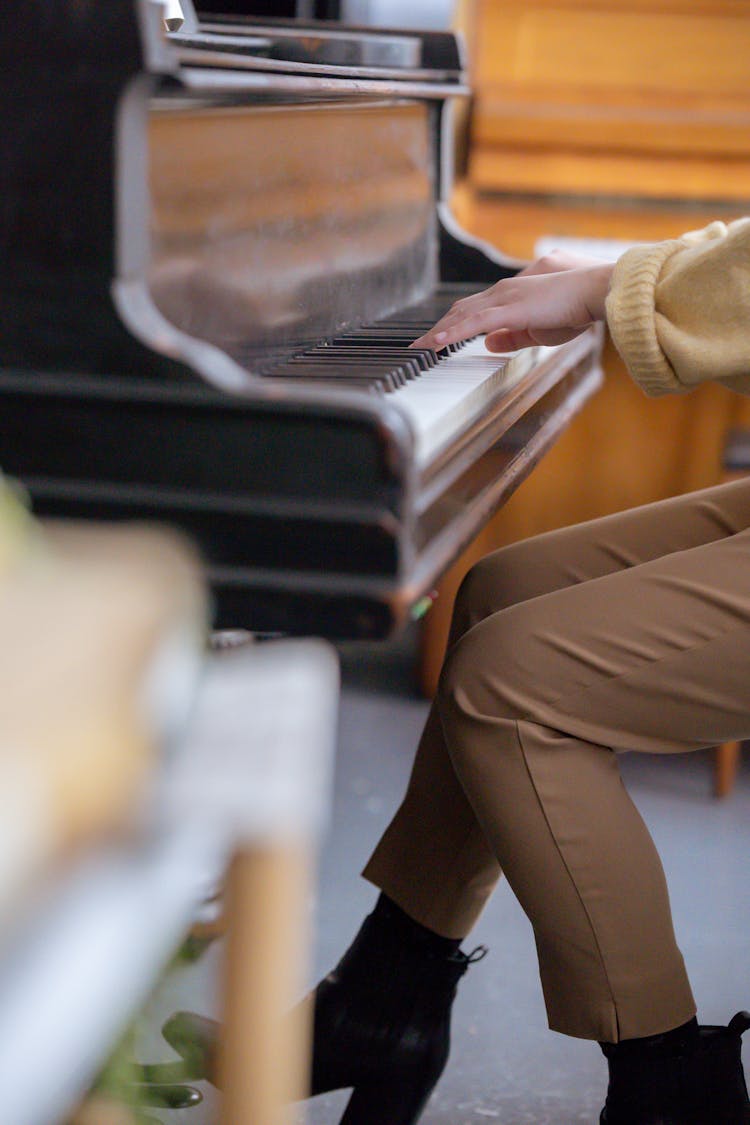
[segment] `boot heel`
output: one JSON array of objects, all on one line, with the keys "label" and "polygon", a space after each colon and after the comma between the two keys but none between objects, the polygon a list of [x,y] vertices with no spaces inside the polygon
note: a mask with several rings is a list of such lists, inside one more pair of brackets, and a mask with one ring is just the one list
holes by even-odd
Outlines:
[{"label": "boot heel", "polygon": [[432,1081],[424,1082],[402,1082],[394,1081],[390,1087],[384,1082],[358,1086],[353,1091],[339,1125],[413,1125],[418,1119],[436,1083]]}]

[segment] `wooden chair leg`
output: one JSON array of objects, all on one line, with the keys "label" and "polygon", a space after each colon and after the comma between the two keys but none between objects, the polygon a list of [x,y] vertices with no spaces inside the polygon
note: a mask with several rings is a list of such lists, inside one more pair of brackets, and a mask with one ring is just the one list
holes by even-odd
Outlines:
[{"label": "wooden chair leg", "polygon": [[715,748],[714,756],[714,790],[715,796],[722,798],[730,793],[735,783],[741,747],[741,742],[736,741],[725,743]]},{"label": "wooden chair leg", "polygon": [[219,1056],[219,1085],[222,1090],[220,1125],[289,1125],[293,1116],[292,1103],[307,1096],[312,1007],[299,1005],[291,1011],[305,981],[305,953],[308,946],[307,919],[310,879],[308,858],[302,846],[282,845],[243,849],[232,861],[227,886],[227,942],[224,969],[224,1021]]}]

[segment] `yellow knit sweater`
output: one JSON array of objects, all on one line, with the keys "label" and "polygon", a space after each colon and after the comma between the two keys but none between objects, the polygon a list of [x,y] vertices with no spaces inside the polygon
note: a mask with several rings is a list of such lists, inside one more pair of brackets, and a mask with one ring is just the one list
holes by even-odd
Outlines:
[{"label": "yellow knit sweater", "polygon": [[635,381],[650,395],[687,391],[702,381],[715,380],[740,393],[750,394],[750,217],[729,224],[714,222],[701,231],[690,232],[678,239],[637,246],[627,251],[616,264],[606,305],[607,321],[615,344]]}]

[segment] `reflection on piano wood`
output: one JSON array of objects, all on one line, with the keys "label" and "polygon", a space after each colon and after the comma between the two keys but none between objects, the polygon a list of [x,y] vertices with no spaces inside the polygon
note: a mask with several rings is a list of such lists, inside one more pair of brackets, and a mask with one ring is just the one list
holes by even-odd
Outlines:
[{"label": "reflection on piano wood", "polygon": [[34,21],[23,8],[8,15],[3,30],[2,104],[16,121],[12,156],[3,167],[0,363],[0,465],[26,485],[39,513],[91,518],[145,518],[171,521],[196,537],[204,553],[221,625],[345,637],[382,636],[404,621],[598,385],[600,336],[594,329],[563,347],[493,358],[478,339],[444,356],[409,350],[407,344],[461,295],[515,272],[519,265],[458,230],[443,202],[450,187],[451,103],[463,90],[458,41],[444,33],[377,34],[237,19],[166,34],[151,0],[111,0],[96,12],[72,0],[53,0]]}]

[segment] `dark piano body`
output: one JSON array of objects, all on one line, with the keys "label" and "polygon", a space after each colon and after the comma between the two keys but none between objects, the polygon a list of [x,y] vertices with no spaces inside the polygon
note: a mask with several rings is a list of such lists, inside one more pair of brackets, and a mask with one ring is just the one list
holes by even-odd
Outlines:
[{"label": "dark piano body", "polygon": [[436,581],[518,483],[600,382],[598,332],[489,370],[489,357],[459,352],[445,359],[404,357],[405,342],[462,294],[514,273],[519,265],[458,231],[444,203],[450,187],[451,106],[463,88],[459,44],[452,34],[372,31],[214,17],[165,35],[159,8],[148,0],[27,0],[9,7],[0,30],[2,107],[9,139],[0,169],[0,467],[23,483],[40,515],[167,521],[188,531],[204,552],[220,626],[344,637],[383,637],[412,615]]}]

